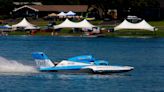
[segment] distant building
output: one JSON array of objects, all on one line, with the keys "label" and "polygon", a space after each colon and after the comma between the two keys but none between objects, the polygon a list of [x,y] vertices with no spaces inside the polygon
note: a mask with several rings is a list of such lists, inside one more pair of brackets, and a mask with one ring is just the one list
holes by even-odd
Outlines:
[{"label": "distant building", "polygon": [[75,12],[79,15],[86,13],[88,9],[88,5],[25,5],[18,8],[16,8],[12,11],[12,15],[16,17],[36,17],[36,18],[45,16],[51,13],[57,13],[57,14],[62,11],[65,12],[71,11]]},{"label": "distant building", "polygon": [[[16,8],[12,11],[12,15],[16,17],[35,17],[35,18],[39,17],[43,17],[51,13],[55,13],[57,14],[62,11],[65,12],[72,11],[77,13],[77,15],[87,15],[88,17],[92,16],[90,17],[101,18],[107,18],[105,17],[112,19],[123,19],[129,15],[134,15],[142,18],[148,20],[155,20],[164,19],[164,0],[157,0],[159,4],[160,5],[154,8],[153,7],[149,8],[143,8],[139,13],[132,10],[136,10],[132,8],[131,7],[127,8],[121,8],[119,7],[115,9],[111,12],[112,9],[108,9],[107,13],[108,15],[109,16],[105,16],[102,9],[101,12],[99,8],[95,6],[96,7],[85,5],[42,5],[42,3],[40,2],[14,2],[14,3],[17,8]],[[40,0],[35,0],[38,1]]]},{"label": "distant building", "polygon": [[42,3],[40,2],[13,2],[13,4],[17,6],[28,5],[42,5]]}]

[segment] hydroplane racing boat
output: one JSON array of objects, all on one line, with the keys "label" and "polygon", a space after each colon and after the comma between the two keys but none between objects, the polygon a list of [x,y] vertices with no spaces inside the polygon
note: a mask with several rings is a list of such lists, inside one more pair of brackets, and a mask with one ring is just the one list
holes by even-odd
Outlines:
[{"label": "hydroplane racing boat", "polygon": [[33,54],[32,52],[32,57],[34,58],[37,65],[37,69],[38,67],[39,71],[52,72],[67,72],[69,71],[74,72],[78,72],[82,73],[80,72],[91,73],[114,73],[127,72],[132,70],[135,68],[128,66],[115,66],[109,65],[108,61],[102,60],[97,60],[91,55],[86,55],[73,57],[66,59],[68,60],[63,60],[60,62],[53,62],[49,59],[47,55],[42,52],[34,52]]}]

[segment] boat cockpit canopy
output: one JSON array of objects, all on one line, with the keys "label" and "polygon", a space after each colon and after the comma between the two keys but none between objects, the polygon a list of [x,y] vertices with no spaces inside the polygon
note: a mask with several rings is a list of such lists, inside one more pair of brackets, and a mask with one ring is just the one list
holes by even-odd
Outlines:
[{"label": "boat cockpit canopy", "polygon": [[70,61],[80,62],[87,63],[94,62],[95,60],[95,58],[91,55],[85,55],[81,56],[78,56],[67,59]]},{"label": "boat cockpit canopy", "polygon": [[107,61],[101,60],[97,60],[93,63],[96,65],[109,65],[109,62]]}]

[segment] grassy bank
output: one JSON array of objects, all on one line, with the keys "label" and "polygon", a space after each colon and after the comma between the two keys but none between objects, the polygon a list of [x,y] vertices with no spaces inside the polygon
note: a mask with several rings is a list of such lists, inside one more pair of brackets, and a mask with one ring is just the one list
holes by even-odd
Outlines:
[{"label": "grassy bank", "polygon": [[[107,37],[113,37],[126,36],[130,36],[135,37],[142,36],[157,37],[164,37],[164,31],[158,31],[154,32],[142,30],[119,30],[121,31],[109,32],[102,32],[102,34],[103,34]],[[54,32],[53,35],[56,36],[80,36],[85,33],[81,32],[73,32],[72,30],[64,29],[57,33]],[[48,36],[52,36],[52,32],[38,31],[33,35]],[[28,32],[25,32],[18,31],[14,32],[9,32],[8,35],[32,35]]]}]

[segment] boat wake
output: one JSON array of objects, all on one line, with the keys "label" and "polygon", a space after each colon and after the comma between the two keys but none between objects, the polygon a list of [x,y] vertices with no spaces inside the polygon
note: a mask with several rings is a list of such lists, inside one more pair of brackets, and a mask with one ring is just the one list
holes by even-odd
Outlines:
[{"label": "boat wake", "polygon": [[25,65],[14,60],[9,60],[5,58],[1,57],[0,58],[0,73],[37,73],[38,71],[37,70],[34,66],[26,65]]}]

